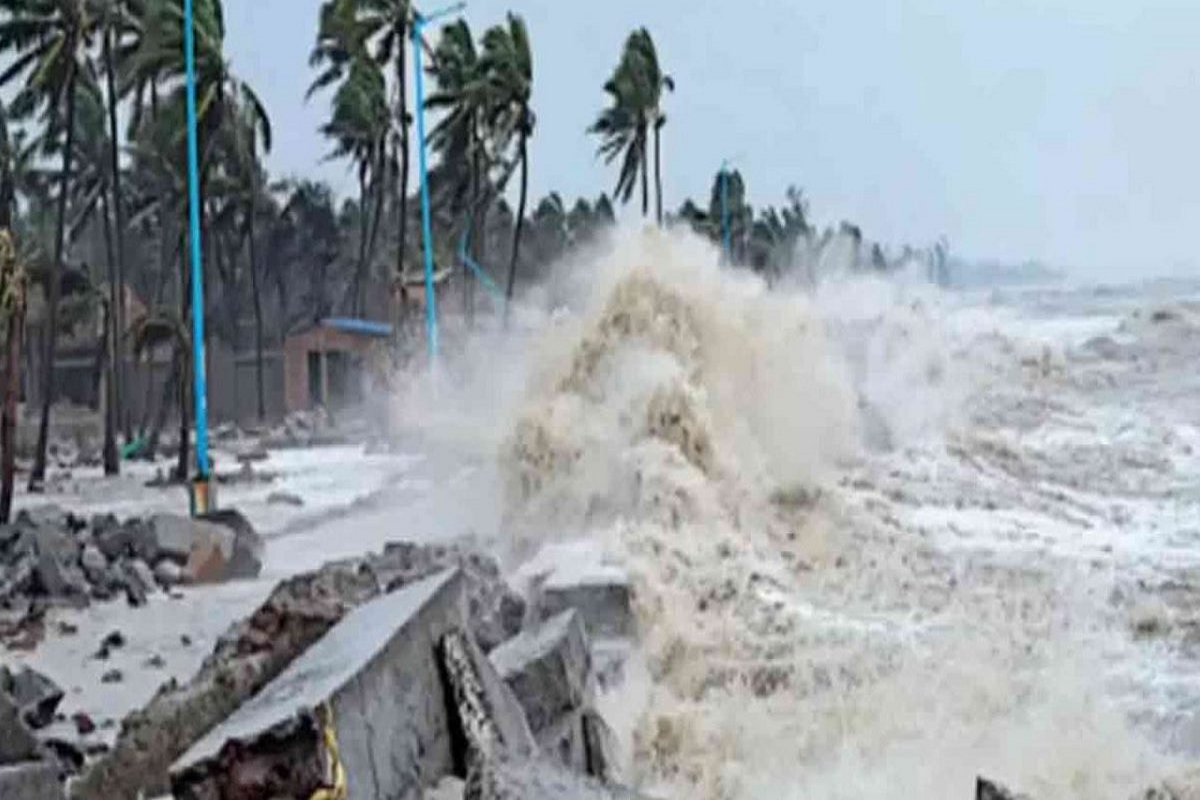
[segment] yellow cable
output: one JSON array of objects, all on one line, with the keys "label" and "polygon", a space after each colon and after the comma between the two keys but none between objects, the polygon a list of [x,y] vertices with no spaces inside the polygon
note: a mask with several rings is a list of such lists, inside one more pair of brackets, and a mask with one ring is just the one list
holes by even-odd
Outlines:
[{"label": "yellow cable", "polygon": [[332,709],[328,702],[323,705],[318,714],[322,729],[325,746],[331,766],[332,778],[330,786],[320,788],[314,792],[310,800],[348,800],[348,791],[345,770],[340,758],[337,736],[333,718]]}]

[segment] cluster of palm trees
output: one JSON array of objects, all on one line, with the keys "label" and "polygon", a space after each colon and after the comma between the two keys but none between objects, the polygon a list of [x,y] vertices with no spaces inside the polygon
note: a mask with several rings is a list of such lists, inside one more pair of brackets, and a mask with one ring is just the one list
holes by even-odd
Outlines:
[{"label": "cluster of palm trees", "polygon": [[[263,341],[279,341],[298,323],[335,312],[376,316],[382,293],[400,336],[414,239],[410,209],[412,109],[408,94],[412,48],[436,85],[425,104],[434,121],[431,137],[435,248],[439,264],[452,264],[460,240],[477,264],[506,259],[505,299],[511,299],[519,276],[534,277],[543,265],[614,219],[609,199],[580,200],[568,211],[556,193],[537,203],[528,217],[529,142],[535,131],[532,46],[523,18],[512,13],[476,38],[464,19],[443,26],[433,43],[412,36],[416,11],[408,0],[328,0],[321,6],[311,61],[315,74],[308,94],[329,93],[331,112],[321,132],[331,141],[331,156],[354,164],[359,196],[339,205],[328,186],[308,180],[274,180],[263,165],[273,140],[269,115],[254,90],[234,73],[225,54],[222,0],[194,0],[202,226],[204,237],[206,315],[215,334],[239,343],[248,299],[253,322],[259,413],[263,414]],[[103,325],[97,372],[105,418],[104,468],[117,473],[120,432],[128,443],[142,436],[151,452],[170,412],[180,420],[179,475],[186,475],[188,430],[188,291],[184,119],[183,0],[0,0],[0,88],[11,101],[0,109],[0,168],[3,172],[1,230],[10,231],[14,268],[34,291],[26,338],[24,316],[6,341],[16,364],[38,369],[40,416],[30,487],[37,490],[45,480],[56,354],[64,332],[80,324],[80,303]],[[649,141],[653,131],[658,218],[663,204],[658,162],[662,91],[674,85],[662,72],[648,31],[631,34],[606,90],[611,103],[593,127],[606,159],[623,158],[616,196],[628,202],[640,171],[644,214],[648,212]],[[127,412],[126,358],[169,351],[170,374],[155,405],[148,397],[140,422]],[[464,269],[460,280],[474,310],[474,281]],[[515,212],[504,199],[515,177],[519,185]],[[132,296],[142,299],[147,312],[129,320]],[[380,253],[391,246],[390,269],[380,270]],[[3,307],[6,321],[16,319],[16,304]]]}]

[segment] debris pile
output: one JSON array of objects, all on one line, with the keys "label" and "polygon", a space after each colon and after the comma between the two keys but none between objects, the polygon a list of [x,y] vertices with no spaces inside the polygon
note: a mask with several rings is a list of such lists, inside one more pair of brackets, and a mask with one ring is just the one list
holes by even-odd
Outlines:
[{"label": "debris pile", "polygon": [[150,594],[183,583],[205,583],[257,576],[261,568],[262,541],[241,515],[230,511],[202,519],[162,514],[147,518],[133,517],[120,522],[114,515],[98,515],[88,520],[52,506],[32,511],[21,511],[11,524],[0,526],[0,641],[12,649],[35,648],[44,632],[44,611],[51,606],[85,607],[91,602],[122,597],[133,606],[145,605]]},{"label": "debris pile", "polygon": [[52,722],[63,693],[52,681],[27,668],[14,672],[0,665],[0,798],[21,798],[25,800],[61,800],[63,793],[62,781],[66,771],[60,763],[52,743],[41,744],[32,731],[44,728]]}]

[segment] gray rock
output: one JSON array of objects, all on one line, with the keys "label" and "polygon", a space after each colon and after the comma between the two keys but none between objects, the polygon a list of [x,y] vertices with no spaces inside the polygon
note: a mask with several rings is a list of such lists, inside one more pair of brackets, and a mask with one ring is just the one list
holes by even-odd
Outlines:
[{"label": "gray rock", "polygon": [[215,524],[233,533],[233,541],[232,554],[229,558],[227,569],[227,579],[249,579],[257,577],[261,573],[263,553],[266,544],[244,515],[234,509],[223,509],[204,516],[203,521]]},{"label": "gray rock", "polygon": [[234,535],[232,531],[223,526],[207,520],[169,514],[158,514],[151,519],[149,529],[153,536],[155,561],[161,558],[169,558],[183,565],[195,549],[216,543],[224,550],[231,551],[233,547]]},{"label": "gray rock", "polygon": [[616,783],[619,777],[619,745],[615,733],[599,713],[590,707],[582,713],[582,725],[586,762],[586,773],[606,783]]},{"label": "gray rock", "polygon": [[472,765],[463,794],[464,800],[584,800],[636,800],[641,796],[623,787],[608,785],[590,777],[573,772],[548,759],[534,760],[506,757],[490,759],[480,759]]},{"label": "gray rock", "polygon": [[581,774],[588,774],[588,754],[584,728],[582,711],[576,710],[563,715],[551,725],[545,728],[537,734],[537,742],[543,756],[574,772]]},{"label": "gray rock", "polygon": [[49,597],[75,599],[85,604],[90,593],[90,586],[82,570],[70,563],[65,563],[49,553],[44,553],[38,556],[34,570],[34,584],[37,590]]},{"label": "gray rock", "polygon": [[559,722],[564,716],[581,709],[590,702],[592,694],[591,658],[588,640],[580,615],[572,609],[568,609],[534,628],[523,633],[496,648],[490,655],[493,665],[519,701],[535,736]]},{"label": "gray rock", "polygon": [[36,759],[38,754],[38,743],[21,718],[20,710],[12,699],[5,692],[0,692],[0,766],[18,762]]},{"label": "gray rock", "polygon": [[615,567],[598,567],[591,571],[556,573],[551,574],[537,590],[535,598],[535,619],[547,619],[573,607],[579,612],[589,635],[595,638],[615,637],[626,638],[635,636],[636,627],[632,601],[632,587],[628,576]]},{"label": "gray rock", "polygon": [[121,562],[118,566],[119,583],[125,592],[127,600],[131,606],[138,607],[144,605],[147,601],[149,593],[157,588],[153,572],[145,562],[139,559],[132,559]]},{"label": "gray rock", "polygon": [[277,491],[270,494],[267,499],[268,505],[283,505],[295,507],[302,507],[304,503],[303,499],[299,496],[292,493],[281,491]]},{"label": "gray rock", "polygon": [[93,528],[93,543],[110,562],[133,554],[133,529],[117,524],[114,517],[112,525],[106,525],[101,528]]},{"label": "gray rock", "polygon": [[0,665],[0,690],[8,695],[21,711],[22,718],[26,724],[35,729],[44,728],[53,722],[55,712],[64,695],[63,690],[47,677],[27,667],[15,673]]},{"label": "gray rock", "polygon": [[181,583],[183,575],[183,568],[176,563],[168,559],[162,559],[155,566],[153,571],[154,577],[158,584],[165,588],[173,587]]},{"label": "gray rock", "polygon": [[95,544],[89,544],[83,548],[80,558],[80,564],[89,581],[95,583],[107,578],[108,560],[100,549]]},{"label": "gray rock", "polygon": [[1026,795],[1016,794],[1002,785],[982,777],[978,777],[976,787],[976,800],[1030,800]]},{"label": "gray rock", "polygon": [[10,567],[4,570],[0,570],[0,604],[8,603],[14,598],[27,594],[31,590],[35,572],[33,558],[25,557]]},{"label": "gray rock", "polygon": [[64,788],[59,778],[57,765],[49,762],[33,761],[7,766],[0,766],[0,798],[16,800],[62,800],[64,796]]}]

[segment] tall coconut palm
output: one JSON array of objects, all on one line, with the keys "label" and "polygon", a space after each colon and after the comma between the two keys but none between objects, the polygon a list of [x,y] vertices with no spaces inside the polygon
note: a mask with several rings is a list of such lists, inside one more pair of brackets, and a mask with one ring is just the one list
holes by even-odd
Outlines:
[{"label": "tall coconut palm", "polygon": [[44,108],[49,140],[63,134],[55,243],[49,283],[42,383],[42,406],[35,460],[30,479],[30,490],[40,490],[44,484],[51,408],[54,388],[54,372],[61,273],[63,268],[69,187],[71,180],[77,80],[86,63],[91,25],[86,4],[81,0],[0,0],[0,54],[13,60],[0,76],[0,89],[23,81],[10,109],[15,117],[29,117]]},{"label": "tall coconut palm", "polygon": [[661,146],[661,130],[667,120],[661,106],[663,90],[674,90],[674,79],[662,72],[652,37],[644,27],[632,32],[627,39],[617,66],[603,88],[611,102],[588,130],[601,138],[598,152],[609,164],[621,156],[621,166],[614,194],[623,203],[630,201],[640,176],[643,216],[649,215],[649,199],[648,178],[650,166],[648,152],[650,133],[654,135],[654,161],[656,192],[656,216],[658,224],[662,225]]},{"label": "tall coconut palm", "polygon": [[533,134],[536,118],[532,109],[533,60],[527,28],[522,17],[510,12],[504,24],[494,26],[484,33],[479,66],[486,94],[485,105],[485,122],[498,143],[516,140],[516,161],[520,166],[521,174],[518,206],[514,230],[510,264],[505,293],[507,310],[513,296],[528,193],[528,139]]},{"label": "tall coconut palm", "polygon": [[5,363],[5,380],[2,409],[0,415],[0,524],[7,524],[10,520],[15,478],[15,434],[20,386],[20,365],[21,337],[24,325],[27,278],[20,262],[13,230],[13,219],[16,203],[15,154],[9,134],[6,109],[0,102],[0,319],[4,321],[6,338]]}]

